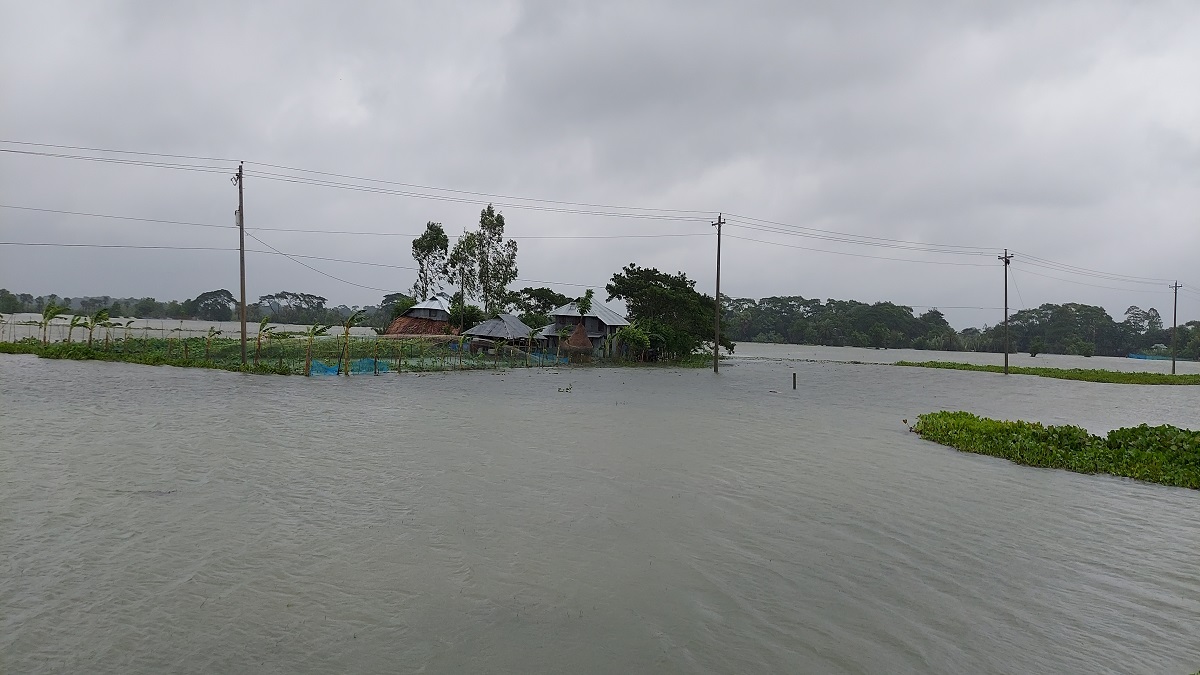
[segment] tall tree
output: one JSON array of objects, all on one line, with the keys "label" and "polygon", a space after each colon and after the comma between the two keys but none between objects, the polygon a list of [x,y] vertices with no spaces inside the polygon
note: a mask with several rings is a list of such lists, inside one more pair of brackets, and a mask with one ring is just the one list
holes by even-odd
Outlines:
[{"label": "tall tree", "polygon": [[449,241],[441,223],[427,222],[426,230],[422,235],[412,241],[412,255],[418,266],[417,277],[412,289],[414,297],[419,301],[426,300],[442,288],[441,280],[443,276],[448,253]]},{"label": "tall tree", "polygon": [[454,295],[463,306],[471,299],[478,297],[479,283],[478,243],[479,237],[477,232],[465,231],[449,253],[445,267],[445,276],[452,287],[457,286],[460,291]]},{"label": "tall tree", "polygon": [[[714,299],[695,290],[695,281],[687,278],[682,272],[672,275],[661,272],[653,268],[643,268],[631,263],[613,276],[606,288],[609,301],[615,298],[625,300],[630,319],[638,322],[657,342],[656,346],[669,358],[682,358],[688,356],[707,341],[711,342],[715,303]],[[720,338],[720,344],[731,350],[733,346],[723,331]]]},{"label": "tall tree", "polygon": [[484,307],[485,314],[491,316],[506,309],[508,295],[507,286],[515,280],[518,273],[516,264],[517,244],[513,239],[504,240],[505,217],[494,209],[491,203],[481,211],[476,247],[478,265],[479,291]]},{"label": "tall tree", "polygon": [[192,310],[198,320],[211,321],[231,321],[233,316],[233,307],[238,303],[231,292],[225,289],[220,289],[202,293],[192,301]]}]

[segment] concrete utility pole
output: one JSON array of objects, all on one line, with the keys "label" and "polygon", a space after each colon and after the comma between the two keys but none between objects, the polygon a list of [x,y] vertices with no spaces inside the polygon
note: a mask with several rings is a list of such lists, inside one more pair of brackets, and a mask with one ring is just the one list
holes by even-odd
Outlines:
[{"label": "concrete utility pole", "polygon": [[1176,375],[1176,351],[1177,315],[1178,295],[1178,291],[1181,286],[1177,280],[1171,287],[1174,293],[1173,325],[1171,335],[1171,374]]},{"label": "concrete utility pole", "polygon": [[714,224],[717,230],[716,269],[714,327],[713,373],[719,372],[719,350],[720,320],[721,307],[720,294],[721,256],[721,239],[723,220],[723,214],[719,214],[718,219]]},{"label": "concrete utility pole", "polygon": [[243,192],[244,174],[243,163],[239,163],[239,169],[232,181],[238,186],[238,198],[239,204],[237,212],[237,221],[239,232],[240,280],[240,308],[241,362],[243,366],[247,363],[247,316],[246,293],[245,248],[244,213],[244,196]]},{"label": "concrete utility pole", "polygon": [[1005,279],[1004,290],[1004,374],[1009,375],[1009,354],[1010,348],[1009,344],[1008,295],[1008,271],[1011,260],[1013,256],[1009,254],[1007,249],[1004,249],[1004,255],[997,258],[1004,262],[1004,275]]}]

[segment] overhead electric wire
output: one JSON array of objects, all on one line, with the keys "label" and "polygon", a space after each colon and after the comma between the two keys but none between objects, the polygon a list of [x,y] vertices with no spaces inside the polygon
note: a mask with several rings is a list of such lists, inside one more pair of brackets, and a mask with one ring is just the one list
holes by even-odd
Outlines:
[{"label": "overhead electric wire", "polygon": [[773,227],[756,225],[740,224],[730,221],[726,221],[731,227],[791,236],[816,239],[828,241],[902,250],[954,255],[962,255],[984,257],[990,257],[995,251],[983,252],[976,252],[945,250],[923,245],[907,245],[909,244],[862,242],[838,237],[815,234],[811,234]]},{"label": "overhead electric wire", "polygon": [[[4,208],[85,217],[167,224],[228,229],[237,229],[238,225],[225,225],[138,217],[22,206],[5,204],[0,204],[0,208]],[[696,237],[711,237],[716,235],[710,232],[690,233],[626,234],[591,235],[516,235],[506,238],[517,239],[602,239]],[[361,236],[395,236],[416,238],[421,235],[405,233],[293,228],[253,227],[246,231],[260,231]],[[447,235],[456,239],[461,235]]]},{"label": "overhead electric wire", "polygon": [[86,161],[134,166],[139,166],[206,173],[214,173],[227,174],[232,172],[234,168],[149,161],[119,158],[112,158],[65,154],[0,148],[0,153]]},{"label": "overhead electric wire", "polygon": [[1021,304],[1022,309],[1026,308],[1026,306],[1021,295],[1017,281],[1014,272],[1010,264],[1009,270],[1008,270],[1011,278],[1019,300]]},{"label": "overhead electric wire", "polygon": [[813,232],[817,234],[844,237],[859,240],[863,240],[894,244],[915,245],[967,251],[974,251],[980,255],[991,255],[998,249],[994,247],[987,247],[941,244],[934,244],[866,235],[860,235],[816,228],[736,214],[727,214],[726,219],[732,218],[736,220],[748,221],[752,224],[768,225],[801,231]]},{"label": "overhead electric wire", "polygon": [[20,141],[0,139],[0,143],[19,145],[88,151],[135,155],[211,161],[234,162],[239,160],[227,158],[220,158],[174,154],[123,150],[67,145]]},{"label": "overhead electric wire", "polygon": [[212,251],[237,252],[239,248],[187,246],[163,245],[102,244],[71,243],[49,242],[22,242],[0,241],[0,246],[58,247],[75,248],[133,249],[181,250],[196,251]]},{"label": "overhead electric wire", "polygon": [[1134,293],[1165,294],[1165,291],[1156,291],[1149,289],[1121,288],[1121,287],[1106,286],[1052,276],[1025,269],[1023,273],[1063,282],[1092,287]]},{"label": "overhead electric wire", "polygon": [[974,263],[897,258],[823,249],[814,248],[737,236],[726,234],[726,238],[782,247],[847,256],[892,261],[932,264],[958,266],[991,267],[994,265],[983,263]]},{"label": "overhead electric wire", "polygon": [[1,204],[0,208],[12,209],[59,214],[87,217],[142,222],[191,226],[213,228],[237,229],[237,225],[221,225],[206,223],[137,217],[62,210]]},{"label": "overhead electric wire", "polygon": [[1135,276],[1090,269],[1050,260],[1029,254],[1014,250],[1013,253],[1028,263],[1048,269],[1053,269],[1082,276],[1092,276],[1098,278],[1107,278],[1114,281],[1122,281],[1132,283],[1157,284],[1162,283],[1171,283],[1172,279],[1167,279]]},{"label": "overhead electric wire", "polygon": [[247,235],[270,249],[276,253],[285,257],[310,270],[327,277],[349,285],[379,292],[388,293],[401,292],[394,289],[386,289],[374,287],[349,281],[323,271],[305,263],[293,256],[280,251],[252,234],[247,233]]},{"label": "overhead electric wire", "polygon": [[[465,204],[482,204],[482,200],[463,197],[422,193],[396,189],[292,176],[246,171],[245,176],[288,183],[324,187],[369,193]],[[496,208],[570,214],[650,220],[689,222],[708,222],[708,216],[690,216],[648,213],[635,213],[615,211],[605,211],[546,206],[534,204],[492,203]]]},{"label": "overhead electric wire", "polygon": [[[503,199],[592,208],[691,214],[702,215],[707,218],[713,211],[686,209],[678,209],[647,207],[639,207],[535,198],[430,186],[381,179],[377,179],[259,162],[247,162],[247,164],[325,176],[426,190],[430,190],[482,197],[493,199]],[[268,174],[264,172],[254,172],[260,175],[284,175],[282,174]]]},{"label": "overhead electric wire", "polygon": [[[457,203],[480,203],[475,197],[523,202],[496,204],[501,208],[530,210],[569,214],[685,222],[708,222],[712,212],[706,210],[639,207],[535,198],[430,186],[259,162],[249,161],[245,164],[310,175],[292,175],[251,169],[246,174],[267,180]],[[931,243],[840,232],[731,213],[726,214],[732,226],[787,236],[795,236],[847,244],[952,255],[991,255],[995,248]],[[228,167],[198,164],[0,148],[3,153],[209,173],[232,173],[235,159],[10,140],[0,140],[0,144],[20,146],[208,162],[229,163]],[[1171,282],[1166,279],[1119,274],[1076,266],[1014,251],[1026,265],[1070,275],[1122,283],[1150,285]],[[764,244],[839,255],[914,263],[983,266],[964,263],[884,257],[800,246],[728,235],[732,238]],[[663,233],[638,235],[577,235],[511,237],[515,239],[561,239],[640,238],[682,236],[705,236],[705,233]],[[251,231],[278,231],[377,236],[414,236],[397,233],[381,233],[291,228],[251,228]],[[235,226],[135,218],[122,218],[134,221],[227,228]],[[1134,290],[1074,281],[1026,270],[1029,274],[1055,280],[1113,290]],[[113,216],[21,207],[9,207],[77,215],[113,218]],[[382,188],[378,185],[393,185],[410,190]],[[376,185],[353,184],[343,181],[357,181]],[[1194,297],[1194,291],[1186,290],[1185,295]],[[340,181],[310,176],[326,176]]]}]

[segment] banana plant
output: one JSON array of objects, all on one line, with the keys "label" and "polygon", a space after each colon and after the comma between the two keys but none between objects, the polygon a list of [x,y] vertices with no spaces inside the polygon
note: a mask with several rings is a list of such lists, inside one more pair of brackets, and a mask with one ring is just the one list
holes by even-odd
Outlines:
[{"label": "banana plant", "polygon": [[104,321],[101,325],[105,330],[105,335],[104,350],[108,352],[111,341],[111,330],[121,325],[117,322],[111,321]]},{"label": "banana plant", "polygon": [[326,335],[332,326],[318,323],[309,327],[304,334],[307,339],[305,367],[304,373],[306,377],[311,375],[312,359],[312,349],[314,341],[316,337]]},{"label": "banana plant", "polygon": [[86,317],[79,315],[73,315],[68,326],[67,340],[66,341],[69,345],[72,341],[73,330],[84,326],[86,321]]},{"label": "banana plant", "polygon": [[344,329],[343,337],[344,341],[342,356],[339,360],[339,365],[338,374],[341,373],[342,362],[345,361],[345,367],[346,375],[350,376],[350,365],[349,360],[350,330],[361,322],[365,314],[365,310],[360,309],[354,312],[344,320],[342,325]]},{"label": "banana plant", "polygon": [[54,320],[58,318],[67,311],[66,307],[60,306],[53,303],[48,303],[42,312],[42,317],[40,321],[28,322],[32,325],[36,325],[40,327],[42,334],[43,345],[47,345],[49,341],[49,327]]},{"label": "banana plant", "polygon": [[88,338],[87,345],[89,349],[92,348],[94,331],[98,327],[109,320],[109,311],[106,309],[99,309],[92,316],[87,318],[84,324],[84,328],[88,331]]},{"label": "banana plant", "polygon": [[269,339],[276,327],[267,325],[271,317],[265,317],[261,320],[256,340],[255,354],[253,363],[256,367],[259,362],[259,356],[264,336]]},{"label": "banana plant", "polygon": [[224,332],[214,327],[210,326],[206,337],[205,346],[205,359],[206,361],[210,359],[211,343],[214,338],[222,334]]}]

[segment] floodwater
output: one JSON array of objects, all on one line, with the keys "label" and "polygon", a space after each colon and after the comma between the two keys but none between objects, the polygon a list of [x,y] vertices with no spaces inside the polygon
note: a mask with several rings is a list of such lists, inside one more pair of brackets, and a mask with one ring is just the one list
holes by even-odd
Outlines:
[{"label": "floodwater", "polygon": [[771,359],[725,361],[721,371],[601,368],[311,379],[0,355],[0,671],[98,673],[465,673],[1190,673],[1200,669],[1200,491],[1024,467],[927,443],[905,429],[918,413],[949,408],[995,416],[1080,424],[1094,431],[1144,422],[1200,427],[1200,388],[1109,385],[994,374]]}]

